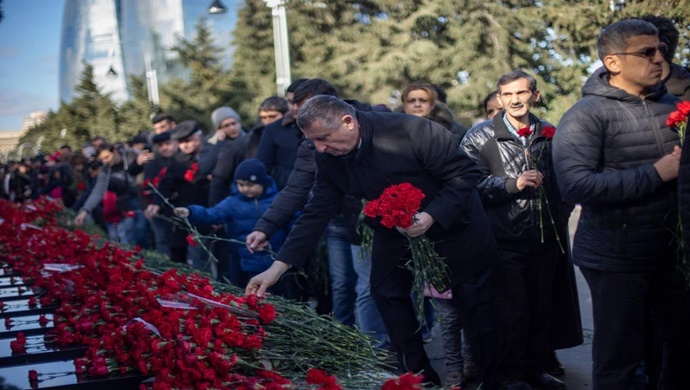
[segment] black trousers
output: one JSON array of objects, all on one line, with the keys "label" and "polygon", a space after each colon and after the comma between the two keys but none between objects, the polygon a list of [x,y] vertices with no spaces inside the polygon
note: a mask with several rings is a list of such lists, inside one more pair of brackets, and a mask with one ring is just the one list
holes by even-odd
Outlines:
[{"label": "black trousers", "polygon": [[690,366],[690,293],[685,287],[686,282],[682,274],[674,269],[659,270],[654,272],[637,272],[633,273],[611,272],[580,268],[591,290],[593,304],[594,334],[592,351],[593,359],[593,390],[626,390],[631,388],[637,366],[643,360],[644,350],[644,337],[645,305],[651,310],[654,329],[664,344],[664,354],[660,376],[659,390],[690,389],[690,377],[688,373]]},{"label": "black trousers", "polygon": [[[380,233],[375,239],[372,257],[371,292],[384,321],[393,348],[397,355],[400,367],[405,371],[424,374],[425,382],[441,383],[439,376],[432,367],[425,351],[421,333],[411,298],[412,274],[404,265],[411,257],[407,244],[407,240],[403,237],[390,239],[383,238]],[[486,262],[486,267],[476,275],[453,288],[454,300],[462,316],[462,321],[470,333],[470,337],[482,376],[485,380],[483,388],[489,390],[498,389],[494,367],[496,340],[496,334],[494,306],[494,294],[491,286],[489,266],[495,255],[494,248],[487,248],[484,258],[476,258],[477,262]],[[453,261],[453,256],[462,256],[462,252],[453,251],[453,241],[436,242],[435,250],[448,261]]]},{"label": "black trousers", "polygon": [[541,373],[550,350],[551,294],[556,263],[560,254],[560,247],[556,244],[533,244],[531,248],[517,249],[502,248],[500,243],[493,275],[497,293],[497,317],[499,334],[498,363],[499,372],[504,380],[521,379]]}]

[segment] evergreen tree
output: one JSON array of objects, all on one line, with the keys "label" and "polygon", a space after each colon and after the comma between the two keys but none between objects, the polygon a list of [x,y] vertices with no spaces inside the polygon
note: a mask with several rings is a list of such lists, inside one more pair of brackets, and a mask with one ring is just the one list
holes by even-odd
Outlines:
[{"label": "evergreen tree", "polygon": [[193,119],[200,121],[205,124],[205,132],[212,133],[210,115],[215,108],[225,105],[234,107],[241,98],[235,94],[230,81],[229,72],[222,62],[221,49],[214,44],[210,31],[206,25],[206,21],[202,18],[196,26],[196,36],[190,41],[183,39],[172,49],[179,54],[180,61],[189,72],[189,82],[181,79],[172,80],[163,87],[164,93],[162,102],[167,112],[173,114],[178,121]]},{"label": "evergreen tree", "polygon": [[[687,63],[690,53],[688,45],[689,0],[653,2],[625,2],[623,8],[612,10],[610,1],[554,0],[546,3],[530,0],[497,1],[463,0],[391,0],[320,2],[304,0],[287,2],[292,77],[321,77],[333,83],[343,96],[395,106],[399,105],[399,91],[411,82],[423,80],[444,86],[448,95],[448,105],[456,114],[456,118],[468,124],[483,114],[481,102],[485,95],[496,88],[496,81],[502,74],[515,69],[528,71],[537,77],[544,99],[538,114],[556,124],[563,112],[579,99],[581,86],[597,60],[595,43],[601,28],[621,18],[663,13],[675,21],[682,36],[677,55],[679,61]],[[236,49],[233,65],[233,82],[249,98],[246,104],[254,108],[265,97],[275,93],[275,78],[272,27],[270,11],[261,0],[245,0],[235,32]]]},{"label": "evergreen tree", "polygon": [[137,134],[143,131],[150,131],[152,126],[151,122],[151,118],[156,109],[150,102],[148,98],[148,93],[145,77],[130,76],[129,86],[131,99],[123,103],[118,110],[118,126],[122,135],[128,138]]}]

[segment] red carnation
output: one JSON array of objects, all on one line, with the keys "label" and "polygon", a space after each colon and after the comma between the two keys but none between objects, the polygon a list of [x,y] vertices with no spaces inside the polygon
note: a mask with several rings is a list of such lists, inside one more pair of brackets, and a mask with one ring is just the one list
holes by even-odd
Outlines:
[{"label": "red carnation", "polygon": [[77,189],[80,191],[84,191],[86,187],[85,183],[81,181],[77,183]]},{"label": "red carnation", "polygon": [[412,373],[407,373],[402,375],[397,378],[390,379],[385,382],[381,388],[383,390],[411,390],[422,389],[423,375],[416,375]]},{"label": "red carnation", "polygon": [[41,316],[40,314],[38,321],[41,326],[44,327],[49,323],[49,320],[42,314]]},{"label": "red carnation", "polygon": [[38,381],[38,374],[36,370],[29,370],[28,373],[28,377],[30,381]]},{"label": "red carnation", "polygon": [[548,139],[552,139],[554,135],[556,130],[554,127],[550,126],[547,126],[542,129],[542,135],[543,135]]},{"label": "red carnation", "polygon": [[190,234],[186,236],[186,240],[188,244],[188,245],[192,246],[196,246],[198,245],[197,241],[196,241],[194,236]]},{"label": "red carnation", "polygon": [[530,127],[529,126],[527,127],[521,128],[517,130],[517,135],[520,137],[526,137],[532,134],[532,131]]},{"label": "red carnation", "polygon": [[185,180],[191,183],[193,181],[196,174],[198,170],[198,163],[193,163],[189,169],[185,172],[184,177]]},{"label": "red carnation", "polygon": [[126,212],[125,213],[125,217],[130,218],[134,218],[136,216],[136,212],[131,210]]},{"label": "red carnation", "polygon": [[685,101],[683,102],[682,102],[677,105],[678,111],[686,117],[690,115],[690,101]]},{"label": "red carnation", "polygon": [[372,218],[381,217],[381,224],[388,228],[398,227],[407,228],[413,224],[414,217],[421,205],[422,200],[425,196],[421,190],[408,183],[403,183],[396,185],[392,185],[386,188],[379,198],[379,199],[368,202],[365,206],[363,211],[366,216]]},{"label": "red carnation", "polygon": [[666,125],[669,127],[675,127],[682,123],[686,120],[686,115],[685,115],[679,111],[675,111],[671,113],[670,113],[666,121]]},{"label": "red carnation", "polygon": [[321,385],[320,389],[328,390],[332,390],[341,389],[340,385],[338,385],[334,376],[328,375],[325,371],[313,368],[310,368],[307,373],[306,379],[307,383],[315,385]]}]

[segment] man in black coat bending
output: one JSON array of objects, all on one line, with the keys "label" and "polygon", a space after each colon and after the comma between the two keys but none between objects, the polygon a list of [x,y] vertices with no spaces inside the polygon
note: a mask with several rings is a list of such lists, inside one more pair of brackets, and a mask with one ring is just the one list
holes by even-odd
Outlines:
[{"label": "man in black coat bending", "polygon": [[[489,285],[489,269],[496,250],[494,238],[476,190],[480,174],[476,164],[454,143],[452,134],[440,125],[423,118],[402,114],[358,111],[350,105],[332,96],[316,95],[300,109],[297,121],[305,136],[315,143],[317,172],[312,196],[269,270],[251,279],[245,293],[262,296],[291,266],[300,266],[313,250],[328,221],[339,211],[345,195],[370,200],[378,198],[387,186],[408,182],[422,190],[425,196],[415,222],[403,233],[413,238],[424,234],[436,244],[434,249],[446,260],[450,275],[453,297],[477,343],[475,349],[486,389],[496,388],[493,364],[496,337],[493,308],[493,295]],[[404,265],[411,258],[407,238],[395,229],[388,229],[373,220],[368,220],[375,232],[372,253],[371,288],[401,366],[405,371],[422,372],[427,381],[440,385],[440,379],[431,366],[427,357],[411,299],[412,275]]]}]

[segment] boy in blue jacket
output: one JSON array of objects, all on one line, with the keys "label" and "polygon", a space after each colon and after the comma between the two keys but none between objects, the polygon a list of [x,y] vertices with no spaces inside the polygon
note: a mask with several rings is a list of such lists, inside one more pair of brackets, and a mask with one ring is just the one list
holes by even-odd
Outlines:
[{"label": "boy in blue jacket", "polygon": [[[239,255],[242,274],[239,279],[242,286],[246,285],[250,278],[268,269],[274,260],[267,251],[250,253],[244,245],[247,235],[252,232],[256,223],[261,216],[269,207],[279,192],[277,185],[269,175],[263,163],[257,159],[249,159],[244,161],[237,167],[234,178],[235,182],[231,194],[215,206],[208,208],[198,205],[174,208],[174,213],[179,217],[187,217],[192,224],[225,224],[229,237],[237,242],[231,243]],[[282,230],[273,235],[270,240],[271,250],[276,253],[282,245],[287,235],[287,230]],[[275,291],[281,291],[280,287],[276,286]]]}]

